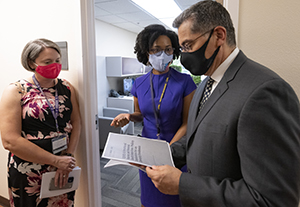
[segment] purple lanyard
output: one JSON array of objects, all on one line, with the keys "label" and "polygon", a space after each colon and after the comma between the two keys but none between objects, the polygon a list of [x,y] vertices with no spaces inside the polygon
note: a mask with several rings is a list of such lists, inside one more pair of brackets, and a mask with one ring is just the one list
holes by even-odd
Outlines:
[{"label": "purple lanyard", "polygon": [[54,109],[45,95],[39,83],[35,77],[35,75],[33,75],[32,78],[35,84],[38,88],[42,94],[45,98],[50,109],[55,120],[57,132],[59,132],[58,122],[57,119],[59,111],[59,104],[57,88],[55,86],[55,111]]}]

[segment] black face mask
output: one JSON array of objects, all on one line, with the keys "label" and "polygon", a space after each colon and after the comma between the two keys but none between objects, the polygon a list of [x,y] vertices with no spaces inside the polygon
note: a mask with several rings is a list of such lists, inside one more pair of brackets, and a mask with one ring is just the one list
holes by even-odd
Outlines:
[{"label": "black face mask", "polygon": [[216,49],[213,55],[208,59],[205,58],[205,52],[209,41],[214,30],[212,30],[208,39],[201,48],[200,47],[197,51],[191,52],[182,52],[181,54],[181,58],[180,60],[182,65],[194,75],[202,75],[206,73],[209,69],[213,62],[220,48],[220,46]]}]

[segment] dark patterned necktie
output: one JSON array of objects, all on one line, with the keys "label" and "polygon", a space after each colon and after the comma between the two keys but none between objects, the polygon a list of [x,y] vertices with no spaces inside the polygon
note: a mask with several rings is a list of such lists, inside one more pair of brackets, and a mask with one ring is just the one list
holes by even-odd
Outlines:
[{"label": "dark patterned necktie", "polygon": [[207,82],[206,85],[203,95],[202,99],[199,106],[199,114],[200,112],[205,104],[205,103],[208,99],[210,95],[212,88],[212,84],[213,86],[214,81],[211,77]]}]

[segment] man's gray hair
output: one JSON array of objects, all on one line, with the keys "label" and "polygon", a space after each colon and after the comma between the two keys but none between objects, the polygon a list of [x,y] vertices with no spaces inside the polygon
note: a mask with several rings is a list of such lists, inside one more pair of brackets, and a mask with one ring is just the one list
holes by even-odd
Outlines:
[{"label": "man's gray hair", "polygon": [[215,1],[209,0],[204,0],[206,1],[201,1],[193,5],[184,11],[175,19],[173,23],[173,27],[179,28],[182,23],[187,20],[191,19],[193,22],[191,29],[190,27],[192,33],[203,33],[213,29],[218,26],[222,26],[226,29],[227,33],[227,44],[230,46],[236,46],[235,34],[235,30],[230,16],[227,10],[219,3]]}]

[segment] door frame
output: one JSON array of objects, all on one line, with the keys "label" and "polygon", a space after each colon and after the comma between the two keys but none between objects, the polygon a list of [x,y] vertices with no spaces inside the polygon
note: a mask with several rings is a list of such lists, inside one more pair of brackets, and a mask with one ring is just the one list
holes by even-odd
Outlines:
[{"label": "door frame", "polygon": [[79,75],[79,101],[82,118],[82,136],[85,138],[79,147],[82,151],[81,155],[83,156],[81,164],[84,165],[85,172],[83,169],[82,172],[82,179],[81,185],[83,185],[83,191],[81,194],[80,199],[84,199],[86,204],[90,207],[101,207],[102,202],[101,195],[101,178],[100,165],[99,136],[97,122],[97,115],[98,111],[97,104],[97,95],[96,68],[96,51],[94,10],[94,0],[80,0],[81,5],[82,47],[82,52],[83,56],[82,61],[83,69]]},{"label": "door frame", "polygon": [[[82,170],[82,185],[85,185],[83,195],[81,199],[85,199],[85,202],[91,207],[102,207],[101,190],[100,154],[99,149],[99,135],[96,122],[96,116],[98,112],[97,105],[96,59],[96,51],[95,44],[96,46],[95,31],[94,6],[94,0],[80,0],[81,4],[81,14],[82,36],[83,69],[81,74],[79,76],[79,100],[82,117],[82,126],[84,139],[81,148],[83,149],[82,156],[86,157],[86,163],[80,161],[86,170],[87,171]],[[236,31],[236,40],[238,33],[239,5],[239,0],[223,0],[224,7],[230,12]],[[89,201],[86,201],[87,197]]]}]

